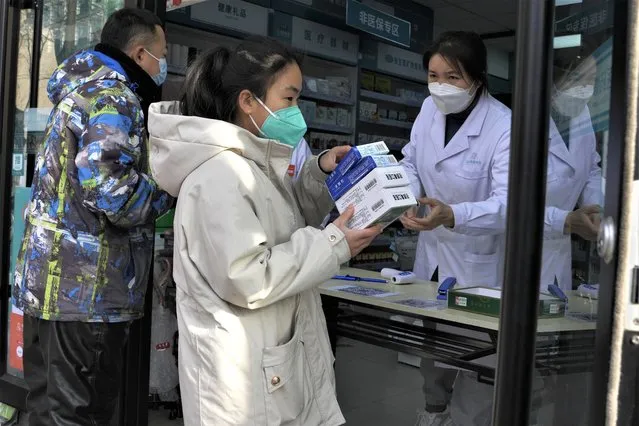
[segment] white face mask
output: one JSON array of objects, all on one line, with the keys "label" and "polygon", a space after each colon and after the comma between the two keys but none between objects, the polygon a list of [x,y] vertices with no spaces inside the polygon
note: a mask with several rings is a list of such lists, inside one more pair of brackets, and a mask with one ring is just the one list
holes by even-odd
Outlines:
[{"label": "white face mask", "polygon": [[468,89],[463,89],[447,83],[429,83],[428,88],[434,102],[440,111],[445,115],[458,113],[464,111],[472,102],[474,98],[475,92],[472,87]]},{"label": "white face mask", "polygon": [[557,90],[553,99],[553,106],[557,112],[564,116],[573,118],[578,116],[584,109],[586,105],[592,97],[594,93],[594,85],[584,85],[582,86],[575,86],[563,91]]}]

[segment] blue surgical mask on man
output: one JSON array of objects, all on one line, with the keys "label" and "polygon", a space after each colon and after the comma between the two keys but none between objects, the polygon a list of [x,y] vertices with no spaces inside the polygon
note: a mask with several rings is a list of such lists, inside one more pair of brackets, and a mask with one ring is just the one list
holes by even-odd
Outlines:
[{"label": "blue surgical mask on man", "polygon": [[255,121],[252,116],[248,116],[263,137],[277,140],[281,143],[288,145],[294,148],[298,145],[307,131],[307,126],[301,111],[298,106],[287,107],[274,112],[269,109],[262,100],[255,96],[255,98],[260,104],[269,114],[260,128]]},{"label": "blue surgical mask on man", "polygon": [[161,86],[165,82],[168,72],[168,68],[166,58],[158,58],[146,49],[144,49],[150,56],[157,60],[159,64],[160,72],[157,74],[151,77],[157,86]]}]

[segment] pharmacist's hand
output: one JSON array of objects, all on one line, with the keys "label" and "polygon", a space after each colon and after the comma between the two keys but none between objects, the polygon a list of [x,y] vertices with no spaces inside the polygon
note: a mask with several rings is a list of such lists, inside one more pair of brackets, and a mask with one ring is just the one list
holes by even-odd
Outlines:
[{"label": "pharmacist's hand", "polygon": [[406,229],[417,231],[429,231],[443,225],[444,226],[450,228],[454,227],[455,223],[453,210],[450,206],[438,200],[431,198],[421,198],[418,203],[427,205],[430,209],[430,212],[423,218],[416,217],[417,208],[412,208],[401,216],[400,220]]},{"label": "pharmacist's hand", "polygon": [[324,173],[329,174],[334,171],[338,164],[350,150],[351,146],[346,145],[342,146],[335,147],[326,152],[320,156],[319,161],[319,165],[321,169]]},{"label": "pharmacist's hand", "polygon": [[600,220],[601,207],[597,205],[588,205],[590,206],[585,206],[569,213],[564,226],[564,233],[568,234],[572,233],[578,235],[588,241],[596,241],[598,233]]},{"label": "pharmacist's hand", "polygon": [[350,250],[351,257],[355,257],[371,244],[374,239],[382,232],[383,228],[379,225],[369,228],[361,230],[353,230],[348,228],[347,224],[354,214],[355,210],[353,206],[350,206],[333,222],[344,234]]}]

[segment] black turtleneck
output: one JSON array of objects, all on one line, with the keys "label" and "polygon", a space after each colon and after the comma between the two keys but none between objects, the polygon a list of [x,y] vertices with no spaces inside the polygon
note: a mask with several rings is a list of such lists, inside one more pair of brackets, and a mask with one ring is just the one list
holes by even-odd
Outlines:
[{"label": "black turtleneck", "polygon": [[107,44],[100,43],[94,49],[108,56],[118,62],[126,73],[128,80],[128,85],[131,89],[138,97],[144,113],[145,127],[147,123],[148,111],[150,104],[161,100],[161,89],[155,83],[151,77],[132,59],[119,49]]},{"label": "black turtleneck", "polygon": [[458,113],[446,115],[445,140],[444,146],[446,146],[454,136],[464,123],[471,113],[477,104],[482,94],[478,91],[475,97],[470,105],[463,111]]}]

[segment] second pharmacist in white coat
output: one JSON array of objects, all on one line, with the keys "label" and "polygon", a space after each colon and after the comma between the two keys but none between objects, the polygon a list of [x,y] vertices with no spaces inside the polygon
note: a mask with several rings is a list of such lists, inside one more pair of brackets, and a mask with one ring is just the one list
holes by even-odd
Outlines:
[{"label": "second pharmacist in white coat", "polygon": [[[498,286],[502,284],[511,121],[511,110],[489,95],[487,89],[487,57],[485,45],[477,34],[465,32],[448,32],[441,35],[424,57],[424,64],[427,69],[430,97],[426,99],[412,129],[411,141],[403,150],[403,164],[410,176],[412,189],[421,202],[429,207],[427,214],[421,219],[414,210],[402,217],[402,222],[406,228],[420,232],[414,272],[422,279],[432,279],[436,270],[440,282],[449,277],[456,277],[459,286]],[[437,368],[432,360],[423,359],[421,370],[424,377],[425,411],[420,414],[419,425],[430,425],[471,424],[464,419],[451,419],[449,407],[456,370]],[[463,391],[456,386],[455,393]]]},{"label": "second pharmacist in white coat", "polygon": [[542,272],[539,289],[546,292],[548,284],[557,283],[564,291],[572,289],[571,232],[589,241],[596,240],[599,224],[599,213],[603,204],[602,173],[599,164],[601,159],[596,149],[596,140],[589,109],[587,105],[593,94],[596,74],[596,61],[590,55],[583,60],[571,62],[554,68],[555,82],[553,93],[551,112],[547,174],[547,187]]}]

